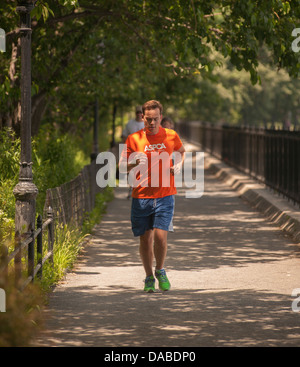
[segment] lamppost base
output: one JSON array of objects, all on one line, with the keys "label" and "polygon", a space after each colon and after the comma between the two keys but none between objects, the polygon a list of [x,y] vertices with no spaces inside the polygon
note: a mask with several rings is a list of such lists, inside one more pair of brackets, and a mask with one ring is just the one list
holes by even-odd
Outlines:
[{"label": "lamppost base", "polygon": [[35,215],[36,197],[38,193],[38,190],[35,184],[31,181],[21,181],[14,187],[13,193],[16,199],[15,210],[15,220],[16,236],[22,236],[29,233],[34,229],[35,225]]}]

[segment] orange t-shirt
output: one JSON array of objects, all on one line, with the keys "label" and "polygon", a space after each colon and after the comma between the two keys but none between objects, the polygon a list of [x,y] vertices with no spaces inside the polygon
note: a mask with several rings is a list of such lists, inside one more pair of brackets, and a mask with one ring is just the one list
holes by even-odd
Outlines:
[{"label": "orange t-shirt", "polygon": [[158,133],[154,135],[147,134],[143,129],[128,136],[126,143],[126,147],[122,153],[122,158],[131,162],[135,152],[142,152],[147,155],[148,165],[140,165],[132,169],[130,173],[135,179],[133,186],[132,197],[137,198],[159,198],[175,194],[177,193],[174,183],[174,176],[170,172],[170,168],[172,165],[172,153],[180,149],[182,145],[182,143],[177,133],[173,130],[160,127]]}]

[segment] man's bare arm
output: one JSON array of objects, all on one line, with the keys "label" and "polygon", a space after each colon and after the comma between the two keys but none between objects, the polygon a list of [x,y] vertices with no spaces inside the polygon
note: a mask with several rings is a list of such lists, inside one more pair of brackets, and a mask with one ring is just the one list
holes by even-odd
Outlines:
[{"label": "man's bare arm", "polygon": [[119,171],[122,173],[129,173],[131,170],[132,169],[136,167],[140,164],[147,164],[147,156],[145,153],[141,152],[137,152],[134,155],[133,159],[129,162],[127,162],[127,160],[121,156],[121,158],[119,164]]},{"label": "man's bare arm", "polygon": [[179,173],[181,169],[184,159],[184,157],[185,149],[183,145],[182,145],[179,150],[175,151],[176,154],[176,152],[180,153],[180,158],[174,162],[173,166],[169,168],[172,175]]}]

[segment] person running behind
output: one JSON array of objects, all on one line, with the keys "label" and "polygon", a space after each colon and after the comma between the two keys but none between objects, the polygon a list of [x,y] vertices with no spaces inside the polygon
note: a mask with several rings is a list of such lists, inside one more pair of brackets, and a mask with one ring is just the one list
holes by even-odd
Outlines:
[{"label": "person running behind", "polygon": [[136,114],[135,119],[133,119],[129,120],[124,129],[122,133],[122,138],[124,143],[130,134],[134,133],[144,128],[144,122],[142,117],[143,116],[142,107],[143,106],[137,106],[135,112]]},{"label": "person running behind", "polygon": [[163,128],[174,129],[174,124],[171,118],[167,117],[164,117],[161,122],[161,125]]},{"label": "person running behind", "polygon": [[[174,207],[174,196],[177,192],[174,181],[174,174],[180,172],[185,150],[183,145],[178,135],[174,130],[164,129],[161,125],[163,108],[159,101],[151,100],[142,105],[145,128],[128,136],[126,146],[121,155],[119,167],[121,173],[129,172],[134,181],[132,194],[131,215],[132,230],[135,237],[139,237],[140,241],[139,252],[146,275],[144,291],[149,292],[155,292],[155,276],[159,283],[159,288],[164,291],[169,290],[171,286],[164,267],[167,251],[167,236],[170,224],[172,220]],[[172,154],[176,150],[180,158],[176,164],[170,167]],[[166,159],[156,159],[167,151]],[[155,271],[153,274],[153,263],[155,257],[156,263]],[[169,180],[169,184],[165,184],[165,179]],[[152,185],[152,179],[157,182]]]}]

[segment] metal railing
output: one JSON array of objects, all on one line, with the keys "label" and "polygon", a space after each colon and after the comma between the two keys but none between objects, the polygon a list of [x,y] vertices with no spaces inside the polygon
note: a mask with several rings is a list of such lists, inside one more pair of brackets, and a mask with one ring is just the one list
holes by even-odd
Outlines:
[{"label": "metal railing", "polygon": [[70,181],[65,183],[58,187],[47,189],[44,212],[45,213],[50,205],[53,210],[53,215],[56,223],[65,224],[73,223],[77,227],[81,227],[88,212],[92,211],[95,205],[95,200],[96,194],[102,191],[97,185],[96,180],[96,171],[97,169],[95,160],[88,165],[86,165],[76,177]]},{"label": "metal railing", "polygon": [[[0,246],[0,285],[6,281],[9,263],[14,259],[14,270],[17,288],[23,289],[31,282],[33,282],[35,277],[42,278],[42,269],[45,262],[49,259],[53,262],[53,249],[55,230],[55,224],[71,224],[80,228],[83,224],[86,218],[86,214],[93,210],[95,203],[96,195],[103,190],[97,185],[96,180],[97,167],[95,159],[90,164],[85,166],[78,175],[72,180],[52,189],[47,189],[43,216],[46,222],[42,223],[42,215],[37,216],[36,230],[34,230],[21,240],[16,237],[14,251],[8,254],[6,246]],[[25,256],[27,263],[27,280],[20,286],[20,281],[22,278],[22,254],[26,248],[27,252]],[[48,253],[43,257],[43,232],[48,229]]]},{"label": "metal railing", "polygon": [[265,129],[246,127],[216,126],[206,123],[194,122],[178,123],[178,131],[182,136],[191,141],[200,144],[202,149],[206,151],[241,171],[262,182],[287,198],[300,205],[300,132],[296,131]]},{"label": "metal railing", "polygon": [[[9,264],[14,260],[14,268],[15,284],[21,291],[25,289],[29,283],[33,282],[35,277],[42,278],[43,265],[48,259],[53,263],[54,226],[53,212],[50,206],[48,209],[46,221],[43,223],[41,215],[37,216],[37,229],[28,234],[26,238],[22,240],[18,239],[15,240],[15,249],[9,254],[6,245],[1,245],[0,268],[0,275],[2,275],[2,283],[5,284],[7,280]],[[22,279],[22,252],[26,251],[27,248],[27,279],[21,283]],[[48,250],[43,258],[43,234],[45,230],[47,230],[48,238]]]}]

